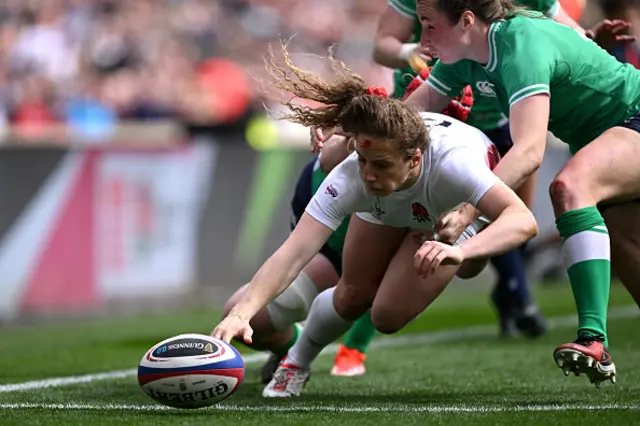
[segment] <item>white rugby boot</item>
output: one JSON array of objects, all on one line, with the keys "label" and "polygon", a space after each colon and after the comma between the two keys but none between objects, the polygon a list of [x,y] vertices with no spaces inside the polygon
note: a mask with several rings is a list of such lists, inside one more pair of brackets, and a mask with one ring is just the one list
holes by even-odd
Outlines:
[{"label": "white rugby boot", "polygon": [[295,396],[299,396],[306,383],[309,379],[311,371],[300,367],[290,362],[289,358],[287,357],[282,361],[273,375],[273,377],[263,391],[263,397],[268,398],[283,398]]}]

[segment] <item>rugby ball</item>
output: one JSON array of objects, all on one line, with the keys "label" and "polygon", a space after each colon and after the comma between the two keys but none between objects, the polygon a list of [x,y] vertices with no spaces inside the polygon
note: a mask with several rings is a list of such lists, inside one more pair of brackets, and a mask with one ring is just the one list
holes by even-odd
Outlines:
[{"label": "rugby ball", "polygon": [[156,401],[175,408],[198,408],[208,406],[224,400],[237,390],[243,380],[245,372],[244,360],[234,347],[221,340],[202,334],[181,334],[157,343],[144,354],[138,368],[138,382],[143,392]]}]

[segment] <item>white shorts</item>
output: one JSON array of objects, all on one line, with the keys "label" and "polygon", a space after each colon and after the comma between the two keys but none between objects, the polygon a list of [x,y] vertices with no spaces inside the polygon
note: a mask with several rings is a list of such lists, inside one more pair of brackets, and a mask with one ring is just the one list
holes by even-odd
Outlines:
[{"label": "white shorts", "polygon": [[[489,219],[483,216],[481,216],[464,230],[454,245],[456,246],[469,239],[474,236],[487,225],[491,223]],[[380,225],[385,225],[384,223],[369,213],[363,213],[355,213],[359,218],[369,223]]]}]

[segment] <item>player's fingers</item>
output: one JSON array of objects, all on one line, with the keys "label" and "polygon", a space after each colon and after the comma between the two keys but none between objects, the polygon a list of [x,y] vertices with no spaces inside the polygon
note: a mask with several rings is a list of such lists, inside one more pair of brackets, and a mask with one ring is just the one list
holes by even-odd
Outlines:
[{"label": "player's fingers", "polygon": [[452,244],[452,243],[454,239],[455,231],[452,229],[447,228],[442,230],[438,233],[439,237],[439,241],[444,242],[442,243]]},{"label": "player's fingers", "polygon": [[436,230],[440,228],[442,228],[450,221],[451,215],[450,213],[447,213],[442,215],[437,219],[436,224]]},{"label": "player's fingers", "polygon": [[417,250],[414,256],[414,267],[418,275],[422,277],[423,271],[423,263],[425,259],[428,254],[433,248],[433,243],[428,241],[427,241]]},{"label": "player's fingers", "polygon": [[421,260],[419,267],[417,269],[417,273],[420,278],[424,279],[428,276],[429,266],[428,261],[429,263],[428,257],[424,256]]},{"label": "player's fingers", "polygon": [[446,244],[453,244],[458,236],[458,231],[456,225],[452,222],[448,222],[445,227],[437,228],[438,230],[439,241]]},{"label": "player's fingers", "polygon": [[418,269],[420,265],[422,260],[425,256],[431,249],[431,244],[428,240],[420,246],[414,255],[414,266]]},{"label": "player's fingers", "polygon": [[431,266],[434,259],[439,253],[442,249],[439,244],[435,243],[432,248],[429,252],[425,257],[421,266],[421,276],[426,279],[431,272]]},{"label": "player's fingers", "polygon": [[623,43],[627,43],[635,41],[637,38],[636,36],[626,35],[617,35],[615,38],[616,42]]},{"label": "player's fingers", "polygon": [[252,344],[252,337],[253,331],[250,327],[246,327],[244,330],[243,337],[244,342],[248,344]]},{"label": "player's fingers", "polygon": [[610,31],[611,33],[616,34],[626,30],[631,26],[627,23],[623,22],[622,23],[616,24],[612,26],[611,25]]},{"label": "player's fingers", "polygon": [[628,22],[622,19],[614,19],[609,21],[611,24],[612,25],[614,26],[622,24],[629,26],[631,26],[632,25]]},{"label": "player's fingers", "polygon": [[230,342],[233,337],[234,336],[230,333],[225,329],[219,332],[219,336],[216,337],[228,343],[230,343]]},{"label": "player's fingers", "polygon": [[431,264],[431,273],[435,273],[436,272],[438,268],[446,258],[448,253],[444,250],[437,254],[438,255],[434,257],[434,259]]}]

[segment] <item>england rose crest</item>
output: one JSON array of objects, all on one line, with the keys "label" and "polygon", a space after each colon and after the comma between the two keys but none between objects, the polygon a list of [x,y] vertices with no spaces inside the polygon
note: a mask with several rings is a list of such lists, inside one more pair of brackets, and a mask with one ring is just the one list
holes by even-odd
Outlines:
[{"label": "england rose crest", "polygon": [[430,220],[430,216],[427,210],[424,206],[417,202],[415,202],[411,204],[412,213],[413,215],[413,219],[420,223],[423,223],[429,220]]}]

